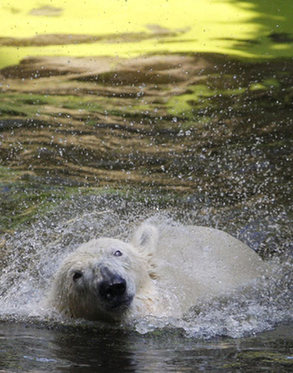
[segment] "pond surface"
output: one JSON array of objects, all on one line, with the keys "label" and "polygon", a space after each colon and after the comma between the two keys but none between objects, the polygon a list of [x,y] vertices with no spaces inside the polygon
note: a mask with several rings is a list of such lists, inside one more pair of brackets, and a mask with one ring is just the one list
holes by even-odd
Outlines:
[{"label": "pond surface", "polygon": [[3,69],[0,107],[1,163],[0,175],[3,182],[1,224],[7,229],[29,217],[56,199],[97,188],[115,190],[128,195],[135,191],[157,193],[166,201],[179,200],[206,207],[227,209],[234,205],[237,209],[257,207],[265,210],[265,216],[269,217],[272,209],[277,214],[292,210],[292,108],[293,63],[291,59],[252,63],[241,62],[224,56],[207,54],[189,56],[171,55],[143,57],[131,60],[100,58],[42,58],[24,61],[19,65]]},{"label": "pond surface", "polygon": [[293,8],[291,0],[284,0],[277,2],[262,0],[248,0],[244,1],[230,0],[213,1],[197,0],[196,5],[193,0],[167,0],[159,3],[155,0],[140,0],[139,4],[132,0],[99,0],[83,0],[83,8],[77,3],[69,3],[65,0],[44,0],[42,4],[37,0],[2,0],[0,4],[2,19],[0,33],[0,68],[17,64],[26,57],[55,56],[73,57],[88,56],[136,57],[143,55],[156,55],[172,53],[192,53],[196,52],[207,53],[211,52],[260,59],[275,57],[292,57],[292,24]]}]

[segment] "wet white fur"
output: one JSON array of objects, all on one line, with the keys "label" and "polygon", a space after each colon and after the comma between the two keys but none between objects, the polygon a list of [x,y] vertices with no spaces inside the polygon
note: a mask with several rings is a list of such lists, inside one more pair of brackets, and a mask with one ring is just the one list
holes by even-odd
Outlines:
[{"label": "wet white fur", "polygon": [[[130,243],[126,243],[120,240],[109,238],[101,238],[92,240],[82,245],[65,259],[56,275],[49,299],[50,304],[54,306],[59,312],[70,317],[83,317],[89,319],[118,319],[128,317],[137,317],[148,315],[180,317],[192,306],[197,304],[200,300],[209,298],[223,294],[249,283],[266,272],[266,266],[256,253],[243,243],[224,232],[211,228],[192,226],[165,226],[159,231],[155,226],[145,223],[136,230]],[[101,263],[127,280],[127,290],[133,295],[133,301],[126,313],[107,313],[100,301],[93,293],[101,276],[99,268]],[[72,276],[75,270],[83,271],[84,275],[80,282],[72,282]],[[120,257],[116,257],[112,254],[115,250],[119,250],[124,254]]]}]

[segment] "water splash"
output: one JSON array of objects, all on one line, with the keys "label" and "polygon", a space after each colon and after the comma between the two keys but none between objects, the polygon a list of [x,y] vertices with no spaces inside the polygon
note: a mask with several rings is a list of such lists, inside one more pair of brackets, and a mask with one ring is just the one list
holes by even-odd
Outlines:
[{"label": "water splash", "polygon": [[[233,230],[225,216],[221,217],[215,213],[204,217],[196,213],[196,209],[183,213],[178,209],[166,209],[159,212],[155,206],[147,208],[144,203],[130,202],[121,197],[97,196],[76,196],[69,201],[65,201],[52,212],[41,218],[31,226],[17,232],[12,236],[5,235],[6,241],[0,281],[1,296],[0,301],[0,320],[28,320],[33,318],[41,322],[47,321],[49,325],[64,324],[76,326],[92,327],[93,323],[81,321],[62,320],[60,316],[49,314],[42,302],[50,286],[53,275],[64,257],[82,243],[98,236],[109,236],[127,239],[130,233],[139,222],[145,219],[162,226],[177,224],[173,219],[173,215],[186,224],[202,224],[215,226],[215,219],[222,219],[220,223],[221,227],[226,226],[227,230]],[[146,318],[128,323],[122,326],[143,334],[164,329],[183,330],[187,336],[205,338],[221,335],[235,338],[256,333],[273,328],[275,324],[293,321],[292,259],[284,256],[272,259],[273,273],[269,278],[259,280],[256,285],[206,303],[199,304],[187,313],[182,319],[168,318]],[[238,225],[235,234],[245,237],[246,241],[254,247],[258,246],[258,236],[248,233],[258,230],[248,225]],[[269,233],[272,241],[271,233],[272,229],[279,229],[276,221],[264,228],[263,222],[261,239]],[[290,236],[282,236],[285,246],[290,240]],[[280,238],[271,243],[273,249]]]}]

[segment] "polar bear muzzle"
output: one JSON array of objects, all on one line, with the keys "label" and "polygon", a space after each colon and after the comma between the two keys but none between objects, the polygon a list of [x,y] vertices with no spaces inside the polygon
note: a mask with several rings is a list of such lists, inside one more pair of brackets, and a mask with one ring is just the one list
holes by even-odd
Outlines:
[{"label": "polar bear muzzle", "polygon": [[123,277],[116,273],[111,272],[107,267],[101,267],[100,270],[103,279],[99,283],[98,288],[99,294],[105,306],[109,310],[114,311],[123,308],[127,308],[131,303],[134,297],[128,294],[127,283]]}]

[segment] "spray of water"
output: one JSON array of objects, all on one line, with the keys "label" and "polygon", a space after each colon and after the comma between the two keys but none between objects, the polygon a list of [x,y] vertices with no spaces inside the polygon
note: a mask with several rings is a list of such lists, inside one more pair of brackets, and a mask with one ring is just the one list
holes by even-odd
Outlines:
[{"label": "spray of water", "polygon": [[[41,218],[31,226],[4,238],[6,242],[0,277],[0,319],[8,319],[24,320],[34,318],[40,321],[48,320],[52,323],[64,322],[59,315],[53,317],[43,305],[43,301],[51,284],[54,275],[63,258],[85,241],[101,236],[115,237],[126,240],[139,222],[146,219],[162,227],[172,224],[181,225],[173,221],[173,216],[180,217],[182,223],[203,224],[194,210],[184,216],[174,210],[159,211],[155,208],[147,208],[144,203],[128,202],[121,197],[83,196],[65,202],[54,211]],[[187,336],[208,338],[219,335],[238,337],[263,331],[271,328],[278,323],[283,323],[292,320],[293,293],[292,284],[292,261],[288,256],[271,259],[272,273],[269,277],[260,279],[254,286],[238,290],[230,295],[199,304],[194,307],[180,319],[147,317],[139,320],[133,320],[124,325],[141,333],[146,333],[163,328],[170,328],[176,330],[183,330]],[[93,325],[84,321],[66,320],[69,325]],[[256,244],[255,236],[251,237],[251,243],[246,229],[245,237],[248,243]],[[212,216],[208,224],[215,226]],[[239,226],[236,233],[243,231],[243,226]]]}]

